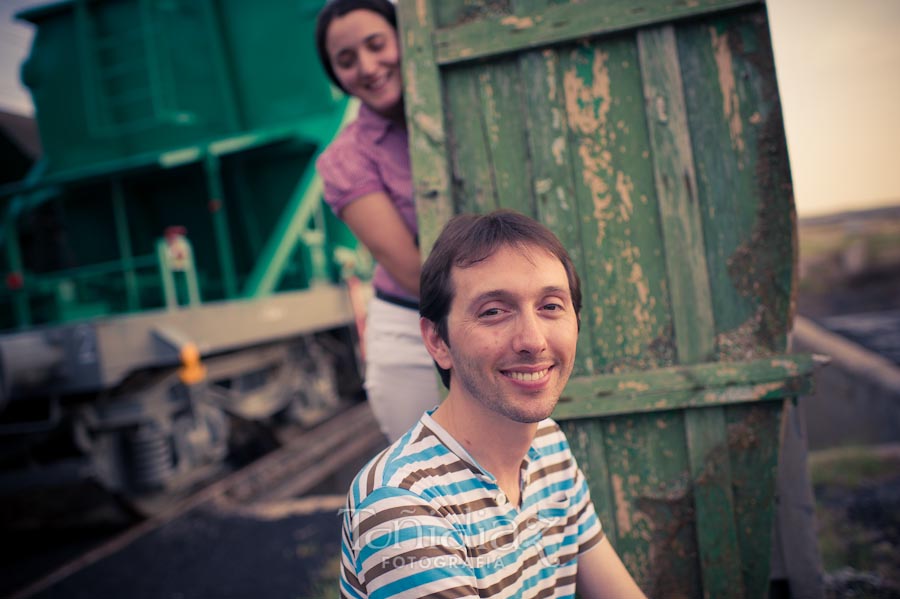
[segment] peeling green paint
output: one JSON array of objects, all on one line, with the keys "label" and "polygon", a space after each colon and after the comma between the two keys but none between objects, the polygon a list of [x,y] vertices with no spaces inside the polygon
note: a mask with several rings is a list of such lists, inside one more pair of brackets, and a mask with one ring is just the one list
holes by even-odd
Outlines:
[{"label": "peeling green paint", "polygon": [[[582,277],[584,302],[575,373],[555,411],[584,472],[606,533],[650,597],[762,596],[767,585],[775,464],[782,402],[809,389],[810,357],[782,355],[790,314],[794,249],[793,206],[764,8],[759,3],[707,1],[583,1],[400,0],[399,6],[430,27],[404,37],[427,49],[404,48],[405,70],[414,74],[415,97],[434,121],[420,119],[410,131],[413,151],[442,149],[448,185],[441,202],[417,201],[423,231],[437,231],[449,212],[509,206],[538,217],[562,239]],[[430,188],[438,179],[425,169],[441,169],[438,161],[414,163],[417,190]],[[575,13],[594,15],[591,34],[574,35],[588,25],[574,20]],[[549,33],[548,21],[558,18],[561,36]]]}]

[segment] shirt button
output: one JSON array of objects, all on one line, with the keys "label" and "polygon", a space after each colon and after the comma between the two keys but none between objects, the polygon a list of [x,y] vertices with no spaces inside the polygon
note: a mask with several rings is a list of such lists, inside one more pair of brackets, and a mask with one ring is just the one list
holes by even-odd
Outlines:
[{"label": "shirt button", "polygon": [[506,503],[507,499],[504,493],[501,492],[496,495],[496,503],[499,505],[503,505]]}]

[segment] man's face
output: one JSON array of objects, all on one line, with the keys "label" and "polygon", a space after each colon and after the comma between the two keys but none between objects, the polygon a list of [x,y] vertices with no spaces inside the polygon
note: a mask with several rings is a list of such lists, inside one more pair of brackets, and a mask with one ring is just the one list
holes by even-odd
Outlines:
[{"label": "man's face", "polygon": [[451,274],[455,295],[447,318],[449,347],[441,342],[435,358],[442,367],[451,369],[451,394],[461,394],[474,407],[486,409],[522,423],[537,422],[549,416],[556,404],[573,368],[578,332],[576,319],[565,269],[559,259],[542,248],[503,247],[487,259],[467,268],[453,267]]}]

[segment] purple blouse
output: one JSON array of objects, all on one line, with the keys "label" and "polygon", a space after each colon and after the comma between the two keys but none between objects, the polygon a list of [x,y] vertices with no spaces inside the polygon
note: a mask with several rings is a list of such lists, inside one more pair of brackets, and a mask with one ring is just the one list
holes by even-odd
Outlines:
[{"label": "purple blouse", "polygon": [[[316,165],[324,184],[324,198],[338,217],[347,205],[365,195],[376,192],[385,192],[414,237],[418,235],[410,164],[407,132],[405,128],[371,110],[361,103],[357,118],[346,127],[318,158]],[[418,300],[399,285],[381,265],[376,264],[372,282],[375,288],[387,294],[413,300]]]}]

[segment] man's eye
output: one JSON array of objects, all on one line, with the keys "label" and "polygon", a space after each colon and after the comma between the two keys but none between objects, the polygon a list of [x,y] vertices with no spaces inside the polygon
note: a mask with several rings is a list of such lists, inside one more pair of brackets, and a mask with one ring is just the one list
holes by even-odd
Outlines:
[{"label": "man's eye", "polygon": [[486,317],[495,316],[501,313],[501,310],[498,308],[491,308],[481,312],[478,317]]},{"label": "man's eye", "polygon": [[563,309],[563,305],[556,303],[548,303],[550,304],[545,304],[542,308],[543,310],[548,311],[559,311]]}]

